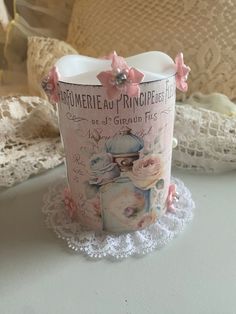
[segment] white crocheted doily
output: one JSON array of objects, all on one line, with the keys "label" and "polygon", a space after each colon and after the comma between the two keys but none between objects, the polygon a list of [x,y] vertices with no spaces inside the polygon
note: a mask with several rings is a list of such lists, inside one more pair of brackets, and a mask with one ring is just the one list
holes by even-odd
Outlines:
[{"label": "white crocheted doily", "polygon": [[176,184],[179,200],[174,204],[176,209],[175,213],[167,213],[154,224],[145,229],[135,232],[120,234],[115,234],[103,233],[97,234],[93,231],[84,231],[79,224],[80,223],[71,220],[64,205],[63,196],[63,191],[65,187],[65,179],[63,179],[55,185],[49,188],[48,192],[44,196],[44,205],[42,210],[45,216],[47,226],[55,232],[59,238],[64,239],[69,247],[75,251],[84,253],[87,256],[93,258],[116,258],[114,259],[124,258],[133,255],[142,255],[164,246],[178,234],[182,231],[184,227],[193,217],[194,202],[189,191],[181,180],[172,177],[172,181]]}]

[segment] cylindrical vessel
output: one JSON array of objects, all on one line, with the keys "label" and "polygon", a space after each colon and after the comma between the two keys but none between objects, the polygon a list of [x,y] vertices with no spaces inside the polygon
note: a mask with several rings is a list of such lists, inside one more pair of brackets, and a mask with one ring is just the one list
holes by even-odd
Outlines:
[{"label": "cylindrical vessel", "polygon": [[170,180],[175,99],[175,65],[171,58],[160,52],[152,52],[125,59],[128,64],[142,70],[145,75],[145,79],[140,85],[140,95],[136,97],[130,97],[123,93],[115,100],[108,100],[104,88],[96,80],[96,74],[103,69],[108,67],[109,61],[77,56],[68,56],[61,59],[57,62],[59,77],[58,87],[59,93],[59,102],[58,106],[60,130],[64,145],[69,189],[76,208],[76,219],[89,229],[113,232],[123,232],[141,229],[155,222],[166,210]]}]

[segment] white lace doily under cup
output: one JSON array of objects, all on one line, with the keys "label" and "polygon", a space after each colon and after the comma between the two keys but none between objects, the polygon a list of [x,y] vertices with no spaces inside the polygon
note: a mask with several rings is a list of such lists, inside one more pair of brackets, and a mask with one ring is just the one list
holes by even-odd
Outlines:
[{"label": "white lace doily under cup", "polygon": [[123,234],[115,234],[103,233],[97,234],[93,231],[84,231],[79,223],[71,220],[65,207],[63,197],[63,191],[66,185],[66,181],[63,177],[57,184],[49,188],[48,192],[44,196],[44,203],[42,211],[45,216],[47,226],[56,233],[58,237],[66,241],[68,247],[89,257],[97,259],[100,258],[110,258],[119,259],[134,255],[138,256],[149,253],[155,249],[160,249],[181,232],[187,223],[190,222],[193,216],[194,202],[189,191],[181,180],[172,177],[172,182],[176,184],[177,191],[179,195],[179,200],[174,205],[177,210],[173,213],[168,212],[163,216],[154,224],[142,230]]}]

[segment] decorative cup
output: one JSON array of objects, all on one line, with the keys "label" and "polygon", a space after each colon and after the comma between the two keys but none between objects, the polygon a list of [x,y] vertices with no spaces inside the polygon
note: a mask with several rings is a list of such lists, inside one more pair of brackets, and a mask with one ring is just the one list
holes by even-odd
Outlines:
[{"label": "decorative cup", "polygon": [[[65,151],[68,182],[70,197],[70,214],[82,225],[91,230],[114,232],[126,232],[141,229],[155,222],[160,216],[164,214],[169,206],[173,190],[170,186],[171,163],[176,89],[176,65],[170,57],[161,52],[148,52],[125,59],[128,71],[123,72],[119,69],[114,73],[114,60],[96,59],[78,55],[65,56],[56,63],[56,68],[58,79],[57,85],[59,122],[62,139]],[[132,82],[129,77],[131,69],[135,69],[142,74],[142,81],[133,85],[135,92],[133,97],[128,88]],[[110,73],[115,78],[106,81],[108,85],[101,84],[99,80],[101,73]],[[110,94],[107,86],[113,88]]]}]

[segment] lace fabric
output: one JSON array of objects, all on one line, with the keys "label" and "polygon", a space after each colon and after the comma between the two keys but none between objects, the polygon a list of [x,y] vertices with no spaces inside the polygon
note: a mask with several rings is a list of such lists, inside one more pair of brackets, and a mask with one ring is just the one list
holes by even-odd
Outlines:
[{"label": "lace fabric", "polygon": [[61,178],[61,180],[49,188],[48,192],[44,196],[44,203],[42,211],[45,216],[46,225],[55,232],[57,236],[65,241],[68,247],[77,252],[82,253],[86,256],[95,259],[105,258],[112,259],[121,259],[130,256],[138,256],[146,254],[156,249],[160,249],[167,244],[182,231],[185,226],[193,217],[193,210],[195,205],[190,192],[181,180],[174,178],[171,179],[176,185],[179,196],[179,200],[174,204],[176,209],[175,213],[167,213],[163,216],[154,224],[145,229],[131,233],[117,234],[102,233],[98,234],[93,231],[88,231],[83,229],[78,222],[73,221],[69,216],[64,205],[63,196],[63,191],[65,187],[65,178]]},{"label": "lace fabric", "polygon": [[173,151],[172,165],[175,167],[203,172],[214,173],[236,169],[236,117],[230,117],[221,113],[208,110],[201,108],[193,107],[186,104],[184,105],[176,105],[176,113],[174,131],[174,135],[178,140],[178,145]]},{"label": "lace fabric", "polygon": [[0,102],[0,187],[8,187],[27,179],[33,174],[37,174],[54,167],[60,164],[63,160],[63,152],[58,130],[56,113],[50,103],[37,97],[1,97]]},{"label": "lace fabric", "polygon": [[[69,25],[67,41],[78,50],[81,54],[98,57],[106,55],[115,49],[120,56],[131,56],[145,51],[160,50],[173,57],[181,50],[184,54],[186,63],[192,70],[188,80],[189,84],[188,96],[197,90],[206,93],[219,92],[225,94],[232,99],[236,97],[236,86],[235,82],[236,70],[235,38],[234,37],[236,25],[236,7],[234,1],[226,0],[210,0],[206,1],[192,0],[173,0],[161,1],[157,0],[115,1],[102,0],[98,1],[90,0],[75,0]],[[178,93],[178,98],[182,99],[182,95]]]},{"label": "lace fabric", "polygon": [[70,45],[63,41],[56,40],[58,39],[38,37],[28,37],[27,67],[28,79],[28,84],[29,90],[32,95],[36,95],[46,99],[46,96],[41,87],[41,82],[44,77],[47,76],[51,68],[53,67],[57,60],[63,56],[71,54],[77,54],[77,51],[73,49]]}]

